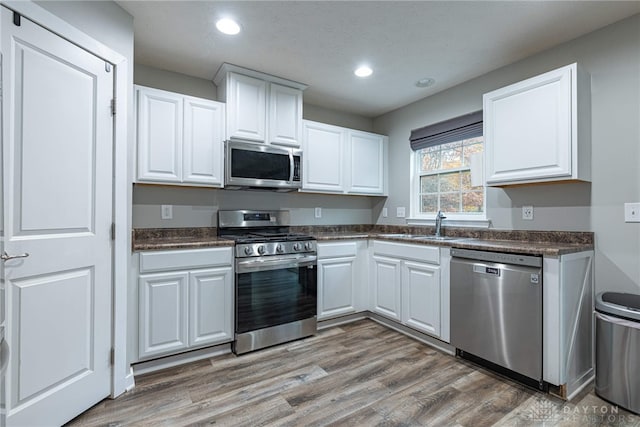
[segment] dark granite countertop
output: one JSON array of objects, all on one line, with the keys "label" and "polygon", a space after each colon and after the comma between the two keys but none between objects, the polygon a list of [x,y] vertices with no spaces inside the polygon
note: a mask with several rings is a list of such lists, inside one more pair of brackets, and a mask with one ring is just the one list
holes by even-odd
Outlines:
[{"label": "dark granite countertop", "polygon": [[[292,232],[312,234],[318,241],[373,239],[406,243],[500,252],[553,256],[580,252],[594,249],[594,234],[590,232],[540,231],[513,230],[473,229],[447,227],[444,234],[451,240],[435,240],[424,237],[435,234],[433,227],[423,226],[345,225],[341,226],[292,226]],[[132,237],[132,251],[164,250],[188,248],[200,248],[235,245],[233,241],[219,238],[215,227],[201,228],[134,229]]]},{"label": "dark granite countertop", "polygon": [[217,237],[217,228],[177,228],[155,229],[134,229],[132,235],[132,248],[133,252],[140,251],[166,250],[177,249],[188,249],[233,246],[235,242]]}]

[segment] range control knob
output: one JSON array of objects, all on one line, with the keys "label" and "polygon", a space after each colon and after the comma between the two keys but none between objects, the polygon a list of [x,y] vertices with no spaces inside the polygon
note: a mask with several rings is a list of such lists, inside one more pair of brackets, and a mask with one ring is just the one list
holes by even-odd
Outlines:
[{"label": "range control knob", "polygon": [[282,244],[278,244],[276,248],[276,252],[278,253],[282,253],[284,252],[284,248]]},{"label": "range control knob", "polygon": [[300,251],[302,247],[300,243],[294,243],[293,246],[293,250],[296,251]]},{"label": "range control knob", "polygon": [[309,251],[313,249],[313,243],[311,242],[307,242],[304,244],[305,250]]},{"label": "range control knob", "polygon": [[263,255],[265,252],[265,247],[262,245],[260,245],[257,249],[258,253],[261,255]]},{"label": "range control knob", "polygon": [[253,252],[253,250],[251,246],[246,246],[244,249],[245,256],[246,255],[251,255]]}]

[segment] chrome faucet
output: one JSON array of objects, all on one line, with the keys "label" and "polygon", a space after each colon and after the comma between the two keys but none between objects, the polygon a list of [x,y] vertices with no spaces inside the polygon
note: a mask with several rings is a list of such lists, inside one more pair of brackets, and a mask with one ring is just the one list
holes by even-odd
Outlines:
[{"label": "chrome faucet", "polygon": [[438,211],[438,212],[435,219],[435,236],[437,237],[441,237],[441,233],[442,219],[444,219],[447,217],[440,211]]}]

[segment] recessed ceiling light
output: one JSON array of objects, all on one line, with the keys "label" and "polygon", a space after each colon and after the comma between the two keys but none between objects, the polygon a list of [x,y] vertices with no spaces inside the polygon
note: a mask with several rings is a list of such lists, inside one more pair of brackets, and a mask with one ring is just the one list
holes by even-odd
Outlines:
[{"label": "recessed ceiling light", "polygon": [[216,28],[221,32],[225,34],[232,35],[237,35],[240,31],[240,25],[232,19],[228,18],[224,18],[216,21]]},{"label": "recessed ceiling light", "polygon": [[417,81],[416,80],[415,86],[422,88],[429,87],[435,84],[435,79],[431,78],[423,78]]},{"label": "recessed ceiling light", "polygon": [[370,76],[373,72],[371,68],[367,66],[361,66],[354,71],[354,74],[359,77],[366,77]]}]

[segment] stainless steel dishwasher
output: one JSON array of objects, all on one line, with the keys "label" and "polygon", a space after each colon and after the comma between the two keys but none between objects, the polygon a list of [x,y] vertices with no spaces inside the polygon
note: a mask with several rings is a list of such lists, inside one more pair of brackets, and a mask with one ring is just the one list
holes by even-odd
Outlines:
[{"label": "stainless steel dishwasher", "polygon": [[542,373],[542,257],[453,248],[451,252],[450,292],[451,300],[451,327],[450,334],[451,344],[457,348],[457,354],[522,382],[540,389],[545,389]]}]

